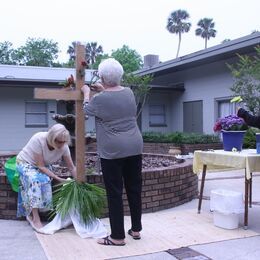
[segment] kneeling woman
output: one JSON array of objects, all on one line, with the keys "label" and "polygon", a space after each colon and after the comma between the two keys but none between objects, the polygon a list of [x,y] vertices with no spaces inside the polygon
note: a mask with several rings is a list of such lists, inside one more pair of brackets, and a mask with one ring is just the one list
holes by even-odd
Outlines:
[{"label": "kneeling woman", "polygon": [[39,229],[43,226],[40,219],[39,213],[39,209],[46,209],[48,210],[52,208],[52,195],[51,180],[54,179],[62,183],[64,180],[53,173],[50,165],[55,162],[56,162],[62,158],[65,162],[73,177],[76,175],[76,169],[71,158],[70,151],[68,145],[70,141],[70,134],[62,124],[56,124],[50,128],[48,132],[39,132],[32,136],[29,141],[17,156],[17,168],[20,178],[20,185],[18,195],[18,204],[17,217],[25,216],[35,230]]}]

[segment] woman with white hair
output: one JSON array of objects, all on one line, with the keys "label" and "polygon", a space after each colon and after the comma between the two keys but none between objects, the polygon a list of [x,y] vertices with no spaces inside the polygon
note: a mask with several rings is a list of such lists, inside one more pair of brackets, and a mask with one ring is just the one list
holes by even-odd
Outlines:
[{"label": "woman with white hair", "polygon": [[107,194],[111,232],[110,236],[98,240],[99,244],[106,245],[121,246],[125,245],[124,216],[122,194],[124,185],[127,195],[131,217],[131,226],[127,233],[134,239],[141,239],[140,232],[142,228],[141,221],[141,213],[142,167],[142,160],[143,140],[136,121],[136,104],[134,95],[131,89],[123,87],[120,84],[123,73],[123,69],[120,63],[114,59],[110,58],[100,64],[98,70],[101,82],[90,87],[99,92],[90,99],[90,89],[88,85],[83,86],[82,91],[84,95],[84,100],[83,107],[86,114],[91,116],[95,116],[97,144],[97,150],[100,157],[103,177]]},{"label": "woman with white hair", "polygon": [[19,174],[20,183],[18,195],[18,204],[17,217],[25,216],[31,225],[36,231],[43,226],[40,219],[39,213],[39,209],[52,209],[52,197],[51,178],[61,182],[65,181],[53,173],[50,166],[53,163],[63,158],[68,168],[74,177],[76,176],[76,169],[73,163],[68,145],[70,141],[70,136],[68,130],[61,124],[55,124],[50,128],[48,132],[39,132],[33,135],[29,141],[17,156],[16,163]]}]

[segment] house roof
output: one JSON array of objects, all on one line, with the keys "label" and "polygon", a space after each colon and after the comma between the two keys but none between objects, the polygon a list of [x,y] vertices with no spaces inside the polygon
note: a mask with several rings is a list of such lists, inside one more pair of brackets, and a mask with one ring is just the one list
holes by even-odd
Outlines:
[{"label": "house roof", "polygon": [[134,74],[140,76],[149,74],[153,74],[155,76],[159,76],[171,73],[177,71],[190,68],[192,67],[210,63],[229,58],[234,57],[237,53],[242,54],[253,52],[256,45],[260,44],[260,32],[256,32],[247,36],[236,39],[199,51],[174,59],[164,62],[155,65],[149,68],[145,68],[135,72]]},{"label": "house roof", "polygon": [[[6,65],[0,65],[0,86],[35,86],[41,84],[45,87],[47,86],[52,87],[56,87],[61,82],[65,81],[71,74],[75,77],[75,69],[71,68],[62,68],[44,67],[28,66]],[[93,70],[87,70],[85,75],[86,81],[89,81],[91,78]]]}]

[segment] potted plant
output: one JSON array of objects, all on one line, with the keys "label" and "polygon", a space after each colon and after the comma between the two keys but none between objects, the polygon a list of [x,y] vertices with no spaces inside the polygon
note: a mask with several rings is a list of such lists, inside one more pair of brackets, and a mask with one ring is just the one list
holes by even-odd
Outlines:
[{"label": "potted plant", "polygon": [[244,135],[248,127],[244,120],[241,118],[235,115],[230,115],[225,117],[224,117],[217,120],[213,128],[214,132],[222,132],[223,142],[223,147],[225,151],[240,151],[242,150],[243,140]]}]

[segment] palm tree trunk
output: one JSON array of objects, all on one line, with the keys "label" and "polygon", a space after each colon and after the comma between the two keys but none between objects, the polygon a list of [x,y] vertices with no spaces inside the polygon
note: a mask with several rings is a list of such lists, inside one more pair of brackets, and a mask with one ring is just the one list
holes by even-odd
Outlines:
[{"label": "palm tree trunk", "polygon": [[181,33],[179,33],[179,40],[177,52],[176,58],[178,58],[180,49],[181,39]]},{"label": "palm tree trunk", "polygon": [[205,39],[205,50],[207,47],[207,36]]}]

